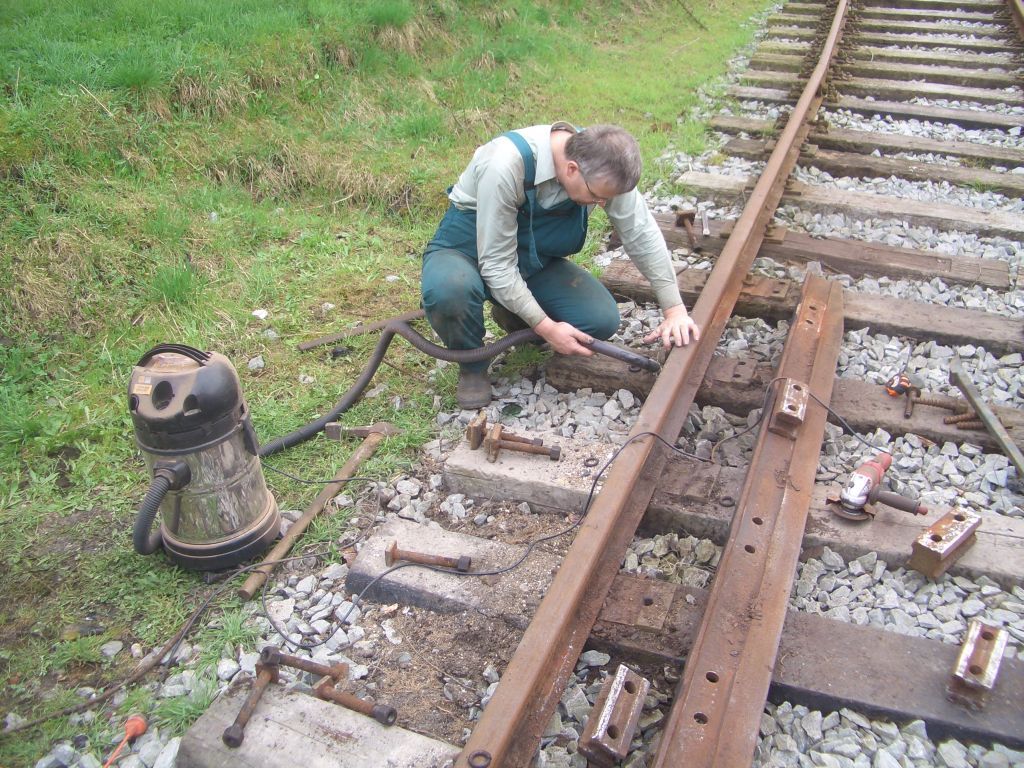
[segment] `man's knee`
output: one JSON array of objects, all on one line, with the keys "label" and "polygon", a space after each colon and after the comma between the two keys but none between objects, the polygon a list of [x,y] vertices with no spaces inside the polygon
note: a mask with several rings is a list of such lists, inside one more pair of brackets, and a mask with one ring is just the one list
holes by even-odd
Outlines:
[{"label": "man's knee", "polygon": [[428,315],[460,316],[475,306],[482,306],[485,297],[479,274],[455,263],[455,268],[424,270],[421,289],[423,306]]},{"label": "man's knee", "polygon": [[617,308],[613,302],[610,307],[602,307],[599,311],[594,313],[591,319],[591,328],[587,330],[590,335],[602,340],[606,340],[616,333],[620,324],[620,317]]}]

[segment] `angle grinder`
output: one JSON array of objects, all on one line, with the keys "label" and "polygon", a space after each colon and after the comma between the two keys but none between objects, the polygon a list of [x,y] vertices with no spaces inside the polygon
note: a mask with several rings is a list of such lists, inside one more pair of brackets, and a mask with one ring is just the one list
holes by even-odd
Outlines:
[{"label": "angle grinder", "polygon": [[880,485],[882,478],[891,465],[893,456],[886,452],[882,452],[865,462],[850,475],[846,485],[837,498],[831,495],[827,498],[834,514],[843,518],[854,521],[863,521],[873,518],[876,513],[873,504],[880,503],[916,515],[925,515],[929,511],[917,501],[891,491],[882,489]]}]

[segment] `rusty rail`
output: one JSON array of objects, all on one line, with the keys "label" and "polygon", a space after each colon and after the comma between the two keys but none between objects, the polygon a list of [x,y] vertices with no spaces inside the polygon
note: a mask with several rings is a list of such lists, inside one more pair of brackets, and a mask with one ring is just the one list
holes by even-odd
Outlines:
[{"label": "rusty rail", "polygon": [[843,332],[842,288],[819,277],[809,277],[780,364],[776,395],[762,427],[699,631],[690,653],[652,768],[685,765],[689,768],[742,766],[751,763],[781,635],[814,483],[827,412],[808,395],[808,391],[825,403],[829,402]]},{"label": "rusty rail", "polygon": [[[824,409],[808,400],[805,387],[824,403],[829,401],[843,328],[842,290],[819,277],[808,277],[778,371],[783,380],[762,428],[706,611],[690,654],[655,759],[654,768],[682,765],[731,767],[750,764],[756,743],[760,718],[769,688],[806,519],[826,417]],[[807,135],[809,120],[820,108],[827,72],[838,48],[846,18],[847,0],[839,0],[817,63],[756,188],[777,183],[768,173],[774,159],[795,159],[795,148],[787,142]]]},{"label": "rusty rail", "polygon": [[[808,120],[820,104],[824,75],[839,33],[830,35],[825,66],[818,66],[780,137],[691,314],[703,330],[700,341],[672,351],[630,434],[637,438],[625,447],[609,472],[603,491],[598,495],[481,718],[455,763],[458,768],[519,767],[529,764],[604,601],[628,545],[651,498],[667,457],[654,437],[636,437],[650,431],[673,444],[682,427],[716,345],[733,310],[745,276],[754,260],[809,130]],[[833,28],[845,17],[846,1],[839,3]]]},{"label": "rusty rail", "polygon": [[1008,9],[1011,17],[1017,29],[1020,40],[1024,42],[1024,2],[1021,0],[1006,0]]}]

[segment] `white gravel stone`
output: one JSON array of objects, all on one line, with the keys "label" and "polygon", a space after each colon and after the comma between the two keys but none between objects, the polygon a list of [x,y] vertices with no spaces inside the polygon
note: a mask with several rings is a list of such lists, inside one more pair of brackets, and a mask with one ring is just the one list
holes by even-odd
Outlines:
[{"label": "white gravel stone", "polygon": [[228,682],[240,671],[240,664],[233,659],[223,658],[219,660],[216,671],[217,678],[222,681]]}]

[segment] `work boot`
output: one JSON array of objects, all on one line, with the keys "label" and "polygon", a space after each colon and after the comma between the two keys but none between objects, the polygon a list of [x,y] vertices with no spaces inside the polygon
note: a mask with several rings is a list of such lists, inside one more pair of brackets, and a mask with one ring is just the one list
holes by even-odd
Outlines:
[{"label": "work boot", "polygon": [[529,327],[527,323],[497,302],[492,302],[491,311],[492,318],[498,326],[504,330],[506,334],[525,329]]},{"label": "work boot", "polygon": [[461,368],[459,378],[456,395],[459,407],[464,410],[472,410],[486,407],[491,401],[491,385],[487,371],[469,371]]}]

